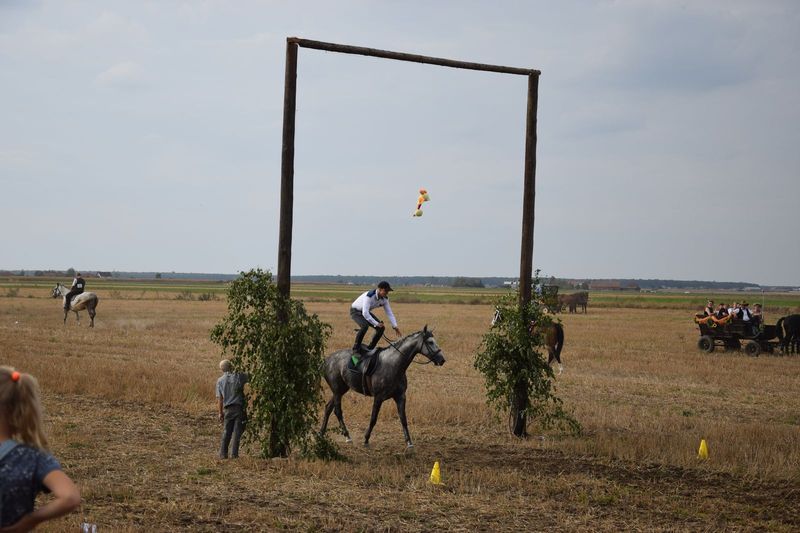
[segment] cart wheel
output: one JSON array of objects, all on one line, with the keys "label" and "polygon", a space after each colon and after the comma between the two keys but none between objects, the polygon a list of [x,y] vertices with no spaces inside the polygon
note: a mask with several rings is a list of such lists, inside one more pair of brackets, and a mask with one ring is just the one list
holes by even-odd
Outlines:
[{"label": "cart wheel", "polygon": [[747,355],[754,357],[758,356],[761,352],[761,347],[757,341],[751,340],[747,340],[744,344],[744,350]]},{"label": "cart wheel", "polygon": [[703,351],[709,353],[713,352],[715,347],[713,338],[707,335],[699,337],[698,344],[698,348]]}]

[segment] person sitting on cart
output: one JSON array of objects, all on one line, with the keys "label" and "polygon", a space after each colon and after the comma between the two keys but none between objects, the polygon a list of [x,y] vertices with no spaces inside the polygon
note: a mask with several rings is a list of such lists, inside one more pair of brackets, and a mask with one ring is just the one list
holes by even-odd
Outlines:
[{"label": "person sitting on cart", "polygon": [[751,322],[752,318],[752,314],[749,308],[749,303],[745,301],[746,302],[742,302],[739,313],[739,319],[745,322]]},{"label": "person sitting on cart", "polygon": [[755,304],[752,313],[751,323],[755,331],[760,331],[761,326],[763,321],[763,317],[762,308],[761,304]]},{"label": "person sitting on cart", "polygon": [[728,311],[725,304],[724,303],[720,303],[715,314],[718,319],[721,319],[727,316],[728,316]]},{"label": "person sitting on cart", "polygon": [[752,313],[749,307],[749,303],[745,301],[741,305],[741,320],[750,327],[754,336],[759,334],[759,328],[753,325]]},{"label": "person sitting on cart", "polygon": [[733,315],[733,319],[739,319],[740,317],[740,305],[737,301],[733,303],[732,307],[728,308],[728,313],[729,315]]},{"label": "person sitting on cart", "polygon": [[711,316],[715,314],[714,305],[714,304],[713,300],[708,300],[706,306],[704,310],[704,316]]}]

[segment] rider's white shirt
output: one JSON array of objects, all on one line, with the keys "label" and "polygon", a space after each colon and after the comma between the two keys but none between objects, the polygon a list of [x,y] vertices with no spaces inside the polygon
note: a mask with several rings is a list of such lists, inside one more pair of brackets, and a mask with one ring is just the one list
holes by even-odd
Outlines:
[{"label": "rider's white shirt", "polygon": [[384,307],[387,315],[393,328],[397,328],[397,323],[390,306],[388,298],[379,298],[376,290],[372,296],[368,296],[371,291],[367,291],[362,294],[352,303],[351,307],[362,312],[362,316],[373,326],[377,326],[378,322],[373,319],[370,313],[371,310],[378,307]]}]

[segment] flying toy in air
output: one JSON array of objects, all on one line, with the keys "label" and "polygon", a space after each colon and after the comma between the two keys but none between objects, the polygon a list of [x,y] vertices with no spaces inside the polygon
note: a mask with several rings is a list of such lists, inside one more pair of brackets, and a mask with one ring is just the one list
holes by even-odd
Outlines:
[{"label": "flying toy in air", "polygon": [[424,214],[421,208],[423,203],[430,200],[429,194],[426,189],[422,188],[419,191],[419,195],[417,203],[417,207],[415,211],[412,215],[412,217],[420,217]]}]

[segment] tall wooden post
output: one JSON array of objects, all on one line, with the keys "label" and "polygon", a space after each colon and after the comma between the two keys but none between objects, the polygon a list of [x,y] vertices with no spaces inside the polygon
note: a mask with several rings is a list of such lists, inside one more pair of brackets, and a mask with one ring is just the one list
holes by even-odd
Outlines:
[{"label": "tall wooden post", "polygon": [[[288,300],[290,293],[291,257],[293,210],[294,148],[295,138],[296,89],[298,44],[291,38],[287,39],[282,140],[281,183],[277,278],[277,286],[280,293]],[[271,457],[286,456],[288,452],[288,445],[278,429],[277,420],[273,418],[270,428],[269,453]],[[289,318],[287,308],[283,307],[278,310],[277,319],[285,324]]]},{"label": "tall wooden post", "polygon": [[[520,286],[519,304],[523,308],[530,303],[532,295],[532,286],[535,203],[535,180],[536,162],[538,91],[539,73],[533,73],[528,76],[528,90],[524,174],[523,207],[521,249],[519,282]],[[512,415],[514,419],[513,434],[517,436],[526,436],[526,419],[525,410],[528,405],[528,390],[524,383],[518,383],[515,387],[512,403]]]},{"label": "tall wooden post", "polygon": [[286,60],[283,124],[282,139],[281,186],[277,278],[277,286],[282,295],[288,298],[290,293],[291,259],[293,202],[294,155],[296,100],[296,89],[298,44],[288,37],[287,41]]}]

